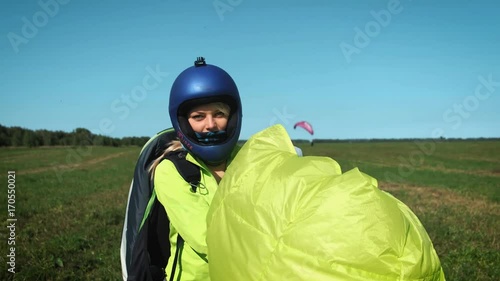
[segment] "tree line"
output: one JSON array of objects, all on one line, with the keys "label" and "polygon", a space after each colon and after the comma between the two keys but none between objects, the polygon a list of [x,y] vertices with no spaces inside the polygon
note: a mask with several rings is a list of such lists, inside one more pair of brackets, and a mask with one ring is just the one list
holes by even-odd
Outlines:
[{"label": "tree line", "polygon": [[[82,128],[77,128],[71,132],[42,130],[32,130],[16,126],[12,127],[7,127],[0,124],[0,147],[28,147],[51,146],[86,146],[90,145],[101,146],[142,146],[148,141],[150,137],[132,137],[114,138],[107,136],[93,134],[88,129]],[[298,139],[292,141],[295,143],[310,143],[353,142],[379,142],[381,141],[390,142],[423,140],[442,141],[457,141],[468,140],[483,141],[492,140],[499,141],[500,138],[470,138],[466,139],[456,138],[446,138],[442,137],[437,139],[413,139],[409,138],[399,139],[316,139],[312,140]],[[246,140],[240,140],[240,144],[246,143]]]},{"label": "tree line", "polygon": [[92,145],[99,146],[143,146],[149,139],[149,137],[132,137],[114,138],[107,136],[93,134],[88,129],[82,128],[77,128],[70,132],[42,130],[32,130],[16,126],[11,127],[7,127],[0,124],[0,147],[18,147],[61,146],[88,146]]}]

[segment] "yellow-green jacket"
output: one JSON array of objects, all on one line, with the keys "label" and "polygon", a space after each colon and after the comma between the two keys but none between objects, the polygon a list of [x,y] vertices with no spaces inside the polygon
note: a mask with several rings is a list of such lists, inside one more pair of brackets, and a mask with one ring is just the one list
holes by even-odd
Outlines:
[{"label": "yellow-green jacket", "polygon": [[379,190],[375,179],[355,169],[342,173],[338,164],[329,157],[298,157],[284,128],[280,125],[275,125],[255,135],[243,146],[227,171],[212,202],[207,218],[207,240],[211,280],[217,281],[312,280],[379,281],[440,281],[445,279],[438,256],[426,231],[418,219],[406,205],[386,192]]},{"label": "yellow-green jacket", "polygon": [[[188,153],[185,159],[199,166],[201,171],[201,179],[196,194],[190,191],[191,187],[181,176],[172,162],[167,160],[162,161],[155,169],[154,184],[155,192],[160,203],[164,206],[170,221],[170,235],[164,239],[169,239],[171,247],[171,255],[165,270],[167,276],[166,280],[169,280],[175,256],[177,244],[177,236],[180,234],[184,241],[184,243],[177,262],[175,273],[175,280],[183,280],[181,281],[194,280],[199,281],[210,280],[208,270],[206,235],[206,215],[214,195],[218,187],[217,182],[206,166]],[[231,157],[233,157],[237,150],[236,148]]]}]

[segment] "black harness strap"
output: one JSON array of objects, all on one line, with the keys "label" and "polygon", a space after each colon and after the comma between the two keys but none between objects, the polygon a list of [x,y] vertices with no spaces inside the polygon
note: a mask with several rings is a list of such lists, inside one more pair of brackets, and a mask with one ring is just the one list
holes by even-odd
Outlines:
[{"label": "black harness strap", "polygon": [[178,172],[183,178],[183,179],[191,185],[191,190],[194,194],[196,191],[196,189],[201,179],[200,167],[190,161],[186,160],[186,156],[187,152],[185,151],[176,151],[166,155],[165,158],[173,162],[176,167]]},{"label": "black harness strap", "polygon": [[176,251],[175,254],[172,268],[169,281],[173,281],[174,279],[175,271],[177,264],[178,259],[180,255],[181,248],[183,248],[184,239],[178,234],[177,239]]},{"label": "black harness strap", "polygon": [[[170,222],[164,207],[155,195],[154,188],[154,182],[149,171],[151,164],[164,153],[165,149],[172,141],[176,140],[177,136],[173,127],[159,132],[144,145],[135,166],[133,180],[131,184],[127,206],[125,223],[122,238],[122,243],[125,247],[125,251],[121,251],[122,269],[126,274],[128,281],[164,281],[166,277],[165,269],[171,254],[168,238],[170,233]],[[164,159],[169,159],[175,166],[177,170],[184,180],[189,183],[191,192],[199,192],[198,184],[201,178],[200,168],[186,160],[187,151],[176,151],[168,154]],[[179,261],[182,257],[183,238],[178,235],[175,257],[173,256],[174,268],[183,266]]]},{"label": "black harness strap", "polygon": [[[187,151],[175,151],[166,155],[164,158],[170,160],[175,166],[177,170],[184,180],[189,183],[191,187],[190,190],[191,192],[195,193],[198,185],[200,183],[201,177],[200,167],[190,161],[186,160]],[[184,241],[182,237],[178,234],[177,240],[176,251],[170,276],[170,281],[173,281],[174,276],[176,267],[178,262],[178,258],[180,254],[180,250],[183,245]],[[163,237],[168,237],[169,233],[169,228],[167,233],[165,233]],[[170,247],[169,243],[163,243],[168,245],[162,245],[162,247]],[[165,216],[168,222],[168,217],[165,211]],[[170,249],[167,250],[170,251]]]}]

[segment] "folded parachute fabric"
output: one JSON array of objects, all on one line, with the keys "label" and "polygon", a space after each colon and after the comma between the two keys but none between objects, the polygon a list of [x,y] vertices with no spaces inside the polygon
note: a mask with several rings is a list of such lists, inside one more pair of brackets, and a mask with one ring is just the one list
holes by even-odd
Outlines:
[{"label": "folded parachute fabric", "polygon": [[378,189],[377,180],[355,169],[342,173],[339,165],[330,157],[298,157],[286,131],[281,125],[275,125],[254,135],[247,141],[229,167],[212,202],[207,218],[207,246],[211,280],[217,281],[312,280],[386,281],[397,280],[440,281],[445,279],[439,259],[426,231],[416,216],[407,206],[391,195]]}]

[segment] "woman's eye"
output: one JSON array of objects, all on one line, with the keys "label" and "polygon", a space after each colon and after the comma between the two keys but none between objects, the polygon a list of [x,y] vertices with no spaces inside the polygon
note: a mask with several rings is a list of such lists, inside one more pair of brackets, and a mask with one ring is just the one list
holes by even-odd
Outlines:
[{"label": "woman's eye", "polygon": [[222,117],[225,117],[226,115],[222,112],[217,112],[215,115],[215,117],[220,117],[218,118]]},{"label": "woman's eye", "polygon": [[202,120],[203,118],[203,116],[201,115],[195,115],[191,116],[192,119],[197,120]]}]

